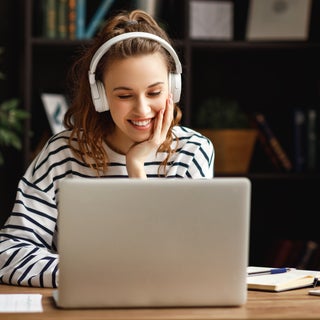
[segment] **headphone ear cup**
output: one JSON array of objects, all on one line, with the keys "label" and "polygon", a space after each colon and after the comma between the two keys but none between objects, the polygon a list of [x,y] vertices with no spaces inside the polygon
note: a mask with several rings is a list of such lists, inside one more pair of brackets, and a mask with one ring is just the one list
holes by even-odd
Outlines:
[{"label": "headphone ear cup", "polygon": [[101,112],[108,111],[109,109],[109,107],[106,95],[104,86],[102,82],[98,80],[97,80],[95,84],[91,85],[91,91],[93,99],[93,103],[97,112]]},{"label": "headphone ear cup", "polygon": [[181,74],[179,73],[169,73],[169,89],[172,94],[173,101],[174,103],[178,103],[180,101],[181,91]]}]

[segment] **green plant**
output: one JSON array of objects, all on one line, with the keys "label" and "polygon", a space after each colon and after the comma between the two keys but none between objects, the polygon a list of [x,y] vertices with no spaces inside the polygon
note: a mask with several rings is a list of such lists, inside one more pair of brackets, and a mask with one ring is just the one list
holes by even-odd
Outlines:
[{"label": "green plant", "polygon": [[[22,149],[21,135],[23,130],[23,123],[25,119],[29,116],[28,112],[19,108],[19,100],[15,98],[1,102],[0,107],[0,166],[4,165],[4,156],[3,147],[12,147],[18,150]],[[0,71],[0,80],[4,80],[5,76],[3,72]],[[0,48],[0,55],[4,52],[3,48]]]},{"label": "green plant", "polygon": [[19,108],[19,103],[18,99],[11,99],[5,101],[0,104],[0,157],[0,166],[4,164],[4,156],[3,152],[2,147],[12,147],[18,150],[22,150],[21,134],[23,130],[23,122],[28,116],[28,112]]},{"label": "green plant", "polygon": [[237,129],[250,128],[250,122],[247,114],[242,111],[239,106],[236,100],[232,99],[223,98],[217,97],[212,98],[208,98],[197,108],[197,112],[195,118],[195,125],[199,128],[226,129]]}]

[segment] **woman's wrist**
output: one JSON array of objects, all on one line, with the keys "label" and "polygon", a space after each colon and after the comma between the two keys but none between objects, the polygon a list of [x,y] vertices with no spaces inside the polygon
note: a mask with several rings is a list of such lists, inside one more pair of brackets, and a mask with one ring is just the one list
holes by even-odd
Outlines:
[{"label": "woman's wrist", "polygon": [[128,175],[131,178],[147,178],[144,167],[144,163],[139,163],[141,162],[134,160],[129,162],[127,158],[127,164],[126,164]]}]

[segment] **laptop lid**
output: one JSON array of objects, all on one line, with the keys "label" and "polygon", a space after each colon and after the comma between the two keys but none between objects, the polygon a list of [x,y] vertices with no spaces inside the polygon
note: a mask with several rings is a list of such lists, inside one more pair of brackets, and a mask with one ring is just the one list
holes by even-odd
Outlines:
[{"label": "laptop lid", "polygon": [[246,178],[216,178],[208,180],[176,179],[109,179],[72,178],[61,181],[58,206],[59,212],[58,226],[59,230],[59,287],[56,293],[56,302],[59,307],[70,308],[133,307],[228,306],[244,305],[247,297],[246,272],[248,261],[250,200],[251,194],[251,182]]}]

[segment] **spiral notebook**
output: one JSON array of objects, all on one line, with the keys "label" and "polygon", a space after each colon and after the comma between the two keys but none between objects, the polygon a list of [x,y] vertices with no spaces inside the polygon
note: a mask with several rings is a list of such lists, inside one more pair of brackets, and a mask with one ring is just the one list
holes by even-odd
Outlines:
[{"label": "spiral notebook", "polygon": [[59,266],[59,287],[55,294],[57,306],[65,308],[140,307],[223,306],[237,306],[245,303],[247,295],[246,277],[247,273],[251,184],[247,178],[185,179],[78,179],[66,179],[61,182],[59,196],[58,243],[60,259]]}]

